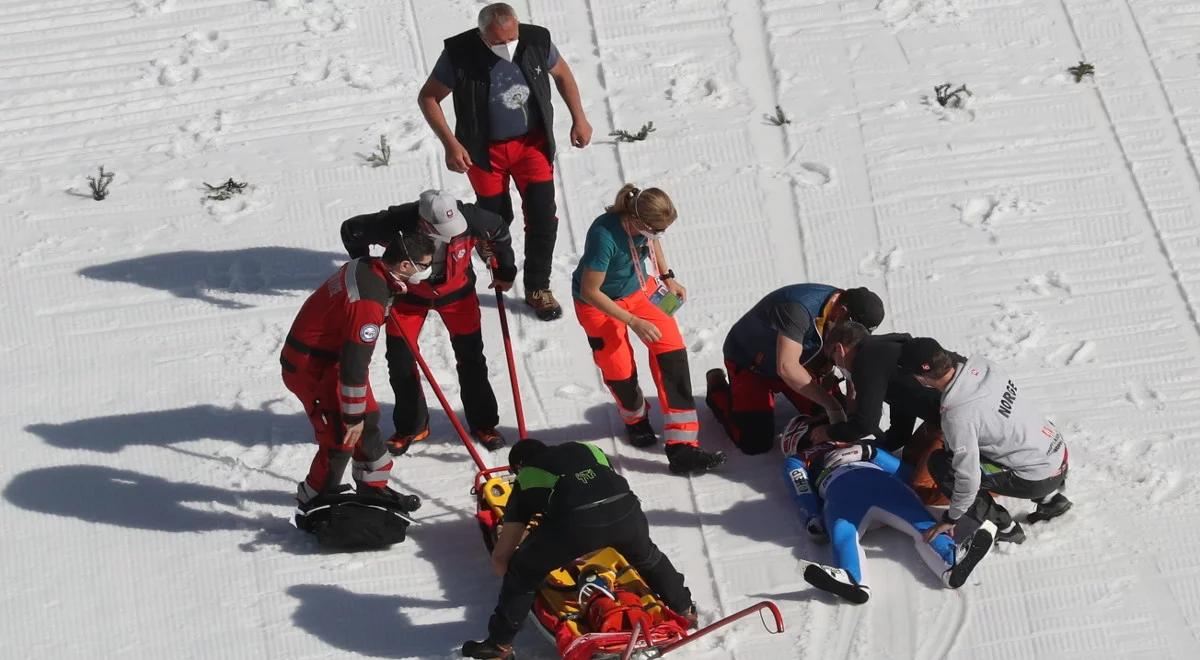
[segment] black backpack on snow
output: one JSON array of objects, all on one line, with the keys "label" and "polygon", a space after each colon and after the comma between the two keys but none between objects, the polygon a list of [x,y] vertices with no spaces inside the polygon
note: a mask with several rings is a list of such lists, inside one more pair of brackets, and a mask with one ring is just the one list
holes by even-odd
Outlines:
[{"label": "black backpack on snow", "polygon": [[350,551],[380,549],[403,541],[406,536],[406,529],[413,521],[394,503],[378,497],[342,491],[335,493],[324,493],[297,508],[295,522],[299,529],[312,533],[323,547],[337,550]]}]

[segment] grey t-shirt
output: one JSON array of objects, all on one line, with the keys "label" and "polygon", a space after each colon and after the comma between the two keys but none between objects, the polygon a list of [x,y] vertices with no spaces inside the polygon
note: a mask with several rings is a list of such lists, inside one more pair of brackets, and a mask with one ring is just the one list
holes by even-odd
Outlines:
[{"label": "grey t-shirt", "polygon": [[[540,123],[540,114],[531,98],[531,91],[525,76],[516,64],[497,58],[491,69],[491,80],[489,100],[489,140],[502,140],[524,135],[529,132],[531,125],[536,126]],[[456,81],[455,70],[448,55],[444,49],[436,63],[432,74],[435,80],[452,89]],[[557,65],[560,56],[556,46],[551,43],[546,65],[547,72]]]}]

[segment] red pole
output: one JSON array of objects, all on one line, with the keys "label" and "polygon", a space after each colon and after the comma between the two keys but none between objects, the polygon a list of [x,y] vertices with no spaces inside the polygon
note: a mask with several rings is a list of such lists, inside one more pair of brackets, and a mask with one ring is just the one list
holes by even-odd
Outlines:
[{"label": "red pole", "polygon": [[772,634],[783,633],[784,627],[782,616],[777,606],[771,601],[762,601],[754,605],[748,607],[706,626],[679,640],[660,649],[660,654],[664,655],[696,640],[726,625],[751,614],[766,609],[772,613],[776,627],[775,631],[767,630]]},{"label": "red pole", "polygon": [[401,334],[413,355],[416,361],[466,448],[467,448],[479,471],[487,470],[487,466],[473,445],[469,435],[458,419],[457,415],[450,405],[415,343],[401,329]]},{"label": "red pole", "polygon": [[496,290],[497,307],[499,314],[503,339],[514,400],[515,411],[517,419],[519,439],[525,439],[527,436],[522,401],[520,395],[515,363],[508,324],[504,294]]}]

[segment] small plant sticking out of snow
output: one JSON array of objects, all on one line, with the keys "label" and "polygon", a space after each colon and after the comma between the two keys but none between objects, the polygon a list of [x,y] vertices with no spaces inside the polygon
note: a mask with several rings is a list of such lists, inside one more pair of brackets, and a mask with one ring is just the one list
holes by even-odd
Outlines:
[{"label": "small plant sticking out of snow", "polygon": [[241,194],[248,185],[246,182],[237,182],[230,177],[225,183],[215,186],[205,183],[203,184],[207,189],[207,195],[208,199],[216,201],[225,201],[237,194]]},{"label": "small plant sticking out of snow", "polygon": [[608,134],[618,142],[629,142],[642,141],[646,139],[650,133],[656,130],[653,125],[653,122],[646,122],[637,133],[631,133],[623,129],[618,129],[613,131]]},{"label": "small plant sticking out of snow", "polygon": [[974,95],[967,88],[965,84],[960,86],[956,89],[951,90],[952,83],[945,83],[934,87],[936,101],[941,107],[953,109],[962,109],[966,103],[966,99]]},{"label": "small plant sticking out of snow", "polygon": [[98,177],[87,177],[89,182],[89,186],[92,192],[92,198],[97,201],[101,201],[105,199],[108,193],[108,188],[116,174],[112,172],[105,172],[103,165],[99,166],[99,173]]},{"label": "small plant sticking out of snow", "polygon": [[366,162],[370,164],[374,167],[387,166],[390,164],[390,158],[391,150],[385,135],[381,135],[376,152],[371,153],[365,157]]},{"label": "small plant sticking out of snow", "polygon": [[783,126],[791,123],[791,119],[787,117],[787,116],[779,105],[775,105],[775,114],[764,114],[764,120],[768,123],[775,126]]},{"label": "small plant sticking out of snow", "polygon": [[1093,65],[1082,60],[1076,65],[1068,68],[1067,71],[1073,76],[1076,83],[1080,83],[1084,77],[1094,77],[1095,70]]}]

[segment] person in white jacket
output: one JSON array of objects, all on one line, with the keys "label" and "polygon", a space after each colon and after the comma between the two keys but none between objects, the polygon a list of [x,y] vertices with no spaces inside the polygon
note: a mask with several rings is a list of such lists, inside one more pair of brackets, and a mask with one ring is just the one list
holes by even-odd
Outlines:
[{"label": "person in white jacket", "polygon": [[[941,391],[941,416],[946,448],[930,455],[929,466],[931,475],[951,501],[940,523],[926,532],[927,540],[953,528],[957,534],[968,533],[987,519],[999,529],[996,540],[1021,544],[1026,534],[1005,508],[994,501],[992,493],[1036,502],[1036,510],[1027,516],[1028,523],[1048,520],[1064,514],[1073,504],[1060,492],[1068,472],[1068,449],[1060,432],[996,364],[976,355],[960,362],[933,339],[925,337],[906,342],[897,361],[901,370],[912,374],[921,385]],[[967,530],[956,527],[964,516],[969,521]]]}]

